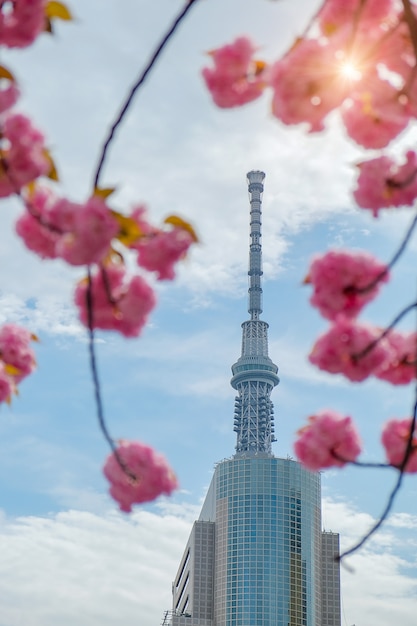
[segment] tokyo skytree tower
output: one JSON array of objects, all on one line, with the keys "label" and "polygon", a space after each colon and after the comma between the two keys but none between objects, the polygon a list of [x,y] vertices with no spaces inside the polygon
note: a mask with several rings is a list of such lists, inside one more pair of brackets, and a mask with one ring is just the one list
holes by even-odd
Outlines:
[{"label": "tokyo skytree tower", "polygon": [[263,182],[265,175],[262,171],[251,171],[247,175],[250,204],[250,236],[248,310],[251,319],[242,323],[242,346],[241,355],[232,368],[231,386],[239,392],[235,399],[234,429],[237,434],[236,455],[244,455],[256,453],[272,454],[271,447],[272,442],[276,441],[274,433],[274,411],[270,396],[273,389],[279,382],[277,367],[268,356],[268,323],[259,319],[262,312],[262,291],[261,278],[263,273],[262,268],[261,226]]}]

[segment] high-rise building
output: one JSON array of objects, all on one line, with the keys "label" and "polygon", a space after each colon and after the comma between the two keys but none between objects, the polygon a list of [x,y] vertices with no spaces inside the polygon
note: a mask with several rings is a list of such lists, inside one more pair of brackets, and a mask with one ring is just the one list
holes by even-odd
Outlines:
[{"label": "high-rise building", "polygon": [[231,386],[238,392],[235,399],[234,427],[237,437],[235,455],[217,464],[199,519],[195,522],[172,587],[173,607],[164,614],[163,624],[173,626],[340,626],[340,573],[337,558],[339,552],[339,535],[321,530],[321,499],[320,474],[307,471],[297,462],[289,458],[278,458],[273,455],[271,445],[275,440],[273,406],[269,396],[279,381],[277,367],[268,356],[268,324],[260,319],[262,311],[262,287],[261,208],[264,172],[252,171],[247,174],[250,203],[249,311],[250,319],[242,324],[242,354],[232,368]]}]

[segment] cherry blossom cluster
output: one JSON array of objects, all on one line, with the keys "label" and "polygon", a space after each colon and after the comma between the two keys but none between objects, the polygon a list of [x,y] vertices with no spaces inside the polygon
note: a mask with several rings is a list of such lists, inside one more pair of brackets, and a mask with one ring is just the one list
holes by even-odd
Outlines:
[{"label": "cherry blossom cluster", "polygon": [[262,94],[265,86],[263,75],[264,62],[252,59],[256,49],[247,37],[238,37],[233,44],[209,52],[214,64],[213,68],[205,67],[202,72],[203,77],[216,105],[222,108],[228,108],[243,105],[256,99]]},{"label": "cherry blossom cluster", "polygon": [[405,159],[401,162],[384,155],[362,162],[358,164],[359,175],[354,195],[355,200],[360,207],[371,210],[374,216],[378,216],[381,208],[393,207],[412,206],[417,196],[417,153],[411,150],[406,152]]},{"label": "cherry blossom cluster", "polygon": [[[45,145],[45,138],[28,117],[14,111],[13,107],[17,103],[20,93],[15,76],[5,67],[0,65],[0,197],[7,197],[13,194],[20,194],[23,188],[42,176],[56,177],[53,161]],[[51,19],[71,19],[70,13],[62,3],[45,0],[14,0],[14,2],[0,2],[0,45],[9,48],[23,48],[33,43],[42,32],[51,31]]]},{"label": "cherry blossom cluster", "polygon": [[42,133],[37,129],[29,118],[22,114],[14,111],[12,107],[16,104],[20,93],[15,79],[9,70],[0,66],[0,198],[7,197],[15,193],[20,193],[23,187],[42,176],[53,176],[53,163],[45,144],[45,139]]},{"label": "cherry blossom cluster", "polygon": [[[309,417],[307,424],[298,431],[298,437],[294,444],[294,450],[299,460],[312,472],[331,467],[341,467],[349,463],[354,463],[362,450],[360,437],[351,417],[342,415],[332,410],[326,410]],[[415,428],[412,437],[410,450],[408,451],[412,418],[400,419],[395,419],[388,420],[382,430],[381,442],[384,448],[388,464],[409,473],[417,473],[417,433]]]},{"label": "cherry blossom cluster", "polygon": [[32,341],[36,341],[37,337],[25,329],[12,324],[5,324],[0,329],[0,402],[4,402],[11,403],[12,395],[17,393],[17,385],[35,369],[36,363],[34,353],[30,345]]},{"label": "cherry blossom cluster", "polygon": [[40,33],[46,30],[48,17],[46,8],[48,3],[46,0],[15,0],[12,2],[2,2],[0,9],[0,44],[12,48],[16,47],[21,48],[26,47],[33,43]]},{"label": "cherry blossom cluster", "polygon": [[395,385],[407,384],[416,378],[417,333],[401,333],[393,329],[386,333],[356,319],[362,308],[377,296],[382,282],[388,282],[389,274],[388,267],[367,253],[338,250],[332,250],[313,259],[305,282],[314,287],[310,301],[331,324],[330,328],[318,338],[310,354],[310,361],[322,370],[335,374],[342,374],[354,382],[359,382],[372,375]]},{"label": "cherry blossom cluster", "polygon": [[[371,375],[395,385],[409,384],[416,376],[417,333],[401,333],[391,328],[387,333],[358,321],[356,317],[365,305],[375,298],[382,283],[389,279],[388,267],[364,252],[330,251],[313,259],[305,282],[314,287],[310,301],[331,324],[330,328],[318,338],[309,356],[310,361],[321,369],[334,374],[342,374],[353,382],[361,382]],[[343,418],[331,410],[309,419],[308,425],[299,431],[295,447],[298,458],[310,469],[318,469],[334,465],[339,466],[349,461],[354,461],[360,452],[359,437],[352,435],[354,428],[350,418]],[[400,466],[398,459],[390,454],[389,440],[382,438],[386,451],[388,462],[396,467]],[[404,470],[412,471],[410,461]],[[342,450],[341,442],[346,444],[347,448]],[[397,424],[395,419],[388,424]],[[349,447],[353,440],[356,446]],[[410,421],[407,421],[409,435]]]},{"label": "cherry blossom cluster", "polygon": [[[403,465],[410,439],[410,430],[412,423],[412,419],[390,419],[384,426],[382,432],[382,443],[385,449],[388,463],[400,469]],[[404,471],[411,473],[417,473],[417,433],[415,427],[412,434],[410,448]]]},{"label": "cherry blossom cluster", "polygon": [[[0,197],[6,197],[18,192],[25,201],[26,211],[17,221],[16,230],[28,248],[44,259],[60,258],[71,265],[93,266],[91,286],[82,281],[77,287],[75,297],[81,321],[91,327],[117,331],[129,337],[139,334],[156,302],[154,292],[142,276],[129,277],[119,249],[113,248],[122,245],[136,253],[138,265],[146,271],[155,272],[159,280],[171,280],[175,277],[174,265],[183,257],[196,238],[190,226],[172,215],[165,229],[159,229],[148,223],[143,206],[135,209],[130,217],[118,213],[109,206],[107,197],[99,190],[83,203],[77,203],[65,198],[58,198],[48,189],[39,185],[36,181],[43,176],[56,177],[56,173],[43,136],[24,115],[11,112],[10,107],[15,104],[18,93],[14,78],[10,72],[5,70],[8,87],[1,92],[0,105],[1,114]],[[11,46],[22,46],[31,44],[47,25],[49,3],[45,0],[30,2],[18,0],[10,11],[0,10],[0,44]],[[87,298],[87,290],[91,291],[91,299]],[[89,301],[94,310],[88,312]]]},{"label": "cherry blossom cluster", "polygon": [[[407,0],[325,0],[303,34],[279,60],[268,64],[255,58],[258,49],[248,38],[243,37],[210,53],[214,65],[203,69],[203,77],[215,103],[222,107],[240,106],[260,97],[264,91],[272,91],[272,114],[286,125],[304,124],[310,132],[322,132],[330,113],[338,111],[348,137],[366,150],[383,150],[417,118],[417,6]],[[344,251],[331,251],[313,260],[306,280],[313,288],[311,302],[330,323],[329,329],[317,339],[309,357],[311,362],[325,371],[346,376],[350,381],[360,382],[372,375],[394,385],[405,385],[416,379],[417,367],[417,332],[403,333],[391,328],[385,331],[356,320],[363,307],[376,297],[382,284],[389,279],[388,267],[367,254]],[[403,158],[382,153],[358,164],[358,179],[353,195],[359,207],[370,210],[376,218],[381,209],[413,205],[417,197],[417,151],[407,150]],[[298,458],[313,470],[355,461],[360,451],[359,439],[350,418],[328,411],[310,418],[308,425],[300,431],[295,447]],[[415,436],[411,434],[412,421],[392,419],[384,427],[382,439],[388,463],[404,471],[416,471]]]},{"label": "cherry blossom cluster", "polygon": [[[323,370],[333,374],[342,374],[353,382],[360,382],[373,375],[394,385],[407,384],[416,379],[417,333],[402,333],[394,329],[383,331],[357,320],[357,316],[365,305],[375,298],[382,283],[389,280],[389,268],[367,253],[332,250],[313,259],[305,283],[312,285],[313,291],[310,301],[331,324],[328,330],[317,339],[309,356],[310,362]],[[316,470],[331,466],[339,466],[355,461],[361,450],[358,435],[350,417],[343,417],[332,411],[326,411],[309,418],[308,424],[299,431],[295,446],[297,456],[309,469]],[[394,419],[385,424],[382,437],[388,463],[405,471],[417,471],[417,465],[414,459],[414,442],[406,464],[402,466],[410,436],[411,420],[398,420]]]},{"label": "cherry blossom cluster", "polygon": [[139,442],[133,442],[121,441],[116,450],[117,456],[113,452],[106,460],[103,471],[111,485],[110,494],[119,504],[120,509],[125,512],[130,512],[133,504],[138,504],[151,501],[162,494],[168,495],[177,488],[177,481],[175,476],[162,455],[155,452],[151,447]]},{"label": "cherry blossom cluster", "polygon": [[[0,198],[5,198],[14,194],[20,194],[25,186],[43,176],[54,177],[54,168],[52,159],[46,147],[44,137],[29,118],[13,109],[19,99],[20,91],[14,76],[6,67],[0,65]],[[12,2],[0,2],[0,45],[9,48],[24,48],[33,43],[42,32],[51,31],[51,19],[70,19],[70,15],[64,4],[44,0],[16,0]],[[12,395],[17,392],[17,384],[33,371],[35,364],[35,357],[29,343],[36,338],[30,332],[8,323],[0,329],[0,402],[10,402]]]},{"label": "cherry blossom cluster", "polygon": [[80,282],[75,291],[75,302],[79,309],[81,321],[85,326],[89,326],[89,316],[91,312],[87,304],[88,300],[87,293],[91,288],[93,307],[93,327],[108,330],[115,330],[127,337],[135,337],[140,333],[156,303],[155,295],[153,290],[141,275],[127,277],[124,266],[111,263],[105,266],[98,267],[92,277],[90,286],[87,279]]},{"label": "cherry blossom cluster", "polygon": [[[0,2],[0,45],[9,48],[24,48],[34,43],[38,36],[44,32],[52,32],[52,24],[55,19],[70,20],[72,15],[63,3],[46,0],[13,0],[13,2]],[[6,160],[8,167],[13,168],[10,162],[19,161],[18,157],[13,154],[13,148],[18,149],[20,142],[20,157],[25,159],[25,147],[21,140],[27,135],[28,141],[26,147],[30,147],[30,139],[34,139],[37,149],[39,143],[43,141],[43,137],[34,129],[30,127],[30,121],[20,117],[17,122],[12,123],[9,133],[5,133],[4,120],[1,120],[2,133],[1,150],[1,161]],[[17,102],[19,95],[19,90],[14,75],[6,68],[0,65],[0,115],[9,109]],[[20,188],[27,181],[20,183],[18,176],[15,184]],[[33,177],[35,178],[43,173],[44,166],[39,166],[40,172]],[[0,168],[0,177],[4,177],[4,171]],[[23,125],[30,128],[19,128]],[[9,177],[13,178],[12,171]],[[24,169],[23,164],[20,169]],[[17,139],[17,148],[15,143]]]},{"label": "cherry blossom cluster", "polygon": [[327,410],[309,417],[307,425],[298,430],[298,438],[294,444],[294,448],[297,456],[308,469],[315,471],[334,466],[343,466],[348,462],[355,461],[359,455],[362,447],[359,435],[350,417],[341,415],[331,410]]},{"label": "cherry blossom cluster", "polygon": [[[286,125],[305,124],[311,133],[322,131],[329,113],[338,110],[348,136],[365,149],[379,150],[384,148],[403,131],[417,117],[417,85],[415,68],[417,20],[417,8],[411,3],[409,15],[399,0],[325,0],[303,35],[299,37],[281,59],[269,64],[256,58],[256,46],[246,37],[240,37],[233,42],[209,53],[214,66],[203,68],[202,75],[214,101],[220,107],[235,107],[251,102],[267,90],[272,91],[272,111],[274,116]],[[360,207],[371,210],[377,216],[379,209],[413,204],[417,196],[417,153],[408,150],[402,163],[386,155],[378,156],[359,164],[359,177],[354,197]]]},{"label": "cherry blossom cluster", "polygon": [[389,281],[388,267],[367,253],[338,250],[332,250],[313,259],[305,282],[314,287],[310,301],[331,324],[330,328],[318,338],[310,354],[310,361],[319,368],[333,374],[342,374],[352,381],[359,382],[372,375],[396,385],[407,384],[416,377],[416,359],[417,337],[416,333],[401,333],[393,329],[385,333],[380,329],[358,321],[357,316],[365,305],[376,297],[382,283]]},{"label": "cherry blossom cluster", "polygon": [[363,307],[377,296],[381,282],[388,282],[389,274],[387,267],[369,254],[364,252],[353,253],[348,251],[336,250],[316,257],[312,260],[307,277],[304,282],[313,286],[313,293],[310,299],[311,304],[319,310],[326,319],[334,320],[340,313],[349,318],[356,317]]},{"label": "cherry blossom cluster", "polygon": [[110,209],[107,198],[94,195],[81,205],[62,198],[56,198],[49,189],[39,187],[27,194],[25,213],[16,222],[16,231],[29,249],[45,259],[61,259],[74,266],[86,265],[92,267],[91,278],[80,281],[75,292],[75,302],[79,310],[80,319],[84,325],[107,330],[114,330],[128,337],[138,336],[156,303],[156,297],[154,291],[142,275],[129,276],[121,251],[123,247],[136,255],[137,263],[141,269],[156,274],[157,280],[172,280],[175,276],[175,264],[184,257],[196,237],[190,226],[175,216],[168,217],[168,228],[160,229],[153,226],[147,221],[146,212],[143,206],[134,209],[129,217]]},{"label": "cherry blossom cluster", "polygon": [[[16,231],[28,249],[43,259],[59,259],[71,265],[88,267],[88,276],[77,284],[74,297],[81,322],[91,330],[98,328],[116,331],[127,337],[135,337],[139,335],[156,303],[155,293],[144,274],[154,274],[157,280],[172,280],[175,276],[175,267],[197,239],[192,227],[177,216],[169,216],[160,228],[149,223],[144,205],[135,207],[128,216],[112,208],[109,200],[112,190],[96,188],[84,203],[57,196],[41,179],[46,177],[57,181],[57,172],[43,135],[28,117],[13,110],[21,94],[16,79],[8,68],[0,66],[0,197],[5,198],[17,194],[23,202],[25,211],[16,222]],[[112,485],[110,492],[124,511],[130,511],[132,504],[153,500],[162,493],[169,494],[177,485],[176,479],[163,458],[149,447],[140,443],[122,441],[105,463],[104,472]],[[64,4],[47,0],[15,0],[11,2],[0,2],[0,44],[13,49],[31,45],[42,32],[52,32],[52,21],[56,19],[71,20],[71,14]],[[19,382],[33,370],[36,361],[28,343],[35,337],[25,330],[9,324],[0,328],[0,402],[9,402]],[[136,257],[139,273],[133,276],[127,271],[126,254]]]}]

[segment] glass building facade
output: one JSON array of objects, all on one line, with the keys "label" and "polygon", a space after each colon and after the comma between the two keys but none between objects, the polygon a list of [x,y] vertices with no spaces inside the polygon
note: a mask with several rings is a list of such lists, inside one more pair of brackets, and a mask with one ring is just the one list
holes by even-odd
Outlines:
[{"label": "glass building facade", "polygon": [[321,530],[321,499],[320,474],[307,471],[297,461],[265,455],[234,456],[217,464],[199,519],[194,525],[173,585],[173,609],[165,614],[164,624],[174,626],[340,626],[340,568],[335,558],[339,553],[339,535]]},{"label": "glass building facade", "polygon": [[[319,626],[321,613],[320,576],[321,527],[320,516],[320,477],[303,469],[299,464],[291,460],[275,458],[242,458],[236,457],[218,464],[213,479],[216,506],[215,519],[215,546],[214,623],[224,626],[262,626],[272,624],[279,626]],[[202,517],[210,512],[203,508]]]}]

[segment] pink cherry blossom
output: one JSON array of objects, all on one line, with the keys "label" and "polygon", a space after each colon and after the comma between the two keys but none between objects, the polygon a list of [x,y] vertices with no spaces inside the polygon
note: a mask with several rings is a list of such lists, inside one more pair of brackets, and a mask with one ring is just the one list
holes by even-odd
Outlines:
[{"label": "pink cherry blossom", "polygon": [[19,382],[34,370],[36,363],[34,353],[30,346],[32,335],[27,329],[19,327],[13,324],[7,324],[0,327],[0,359],[7,365],[11,365],[19,371],[12,375],[15,382]]},{"label": "pink cherry blossom", "polygon": [[[119,294],[123,293],[124,283],[126,273],[124,266],[108,265],[102,268],[98,268],[92,276],[93,318],[93,327],[110,330],[115,328],[119,322],[121,316],[118,310],[116,299]],[[75,302],[79,309],[80,319],[84,325],[88,326],[87,293],[88,283],[87,279],[83,279],[76,287],[74,298]]]},{"label": "pink cherry blossom", "polygon": [[50,215],[50,210],[52,205],[55,200],[51,192],[47,188],[37,187],[26,204],[27,208],[26,212],[17,220],[15,226],[17,234],[22,238],[27,248],[45,259],[53,259],[57,258],[56,245],[61,233],[58,229],[52,226],[52,221]]},{"label": "pink cherry blossom", "polygon": [[[334,250],[314,258],[310,266],[306,282],[312,284],[314,291],[310,299],[311,304],[319,309],[320,313],[328,319],[334,320],[338,314],[342,313],[347,317],[355,317],[363,307],[367,303],[376,297],[381,282],[386,282],[389,276],[386,266],[367,253],[359,252],[338,251]],[[378,283],[373,284],[378,277]]]},{"label": "pink cherry blossom", "polygon": [[361,28],[368,28],[373,27],[381,21],[386,19],[392,14],[394,7],[394,0],[367,0],[364,2],[361,0],[326,0],[319,14],[318,19],[322,32],[326,35],[332,35],[337,29],[345,27],[346,24],[358,23]]},{"label": "pink cherry blossom", "polygon": [[14,105],[18,99],[20,93],[16,83],[12,81],[5,81],[5,86],[0,85],[0,113],[3,113]]},{"label": "pink cherry blossom", "polygon": [[4,197],[19,191],[21,187],[41,176],[46,174],[50,169],[50,164],[45,154],[44,137],[38,130],[34,128],[30,120],[21,114],[7,115],[2,126],[2,144],[6,147],[1,149],[1,154],[7,165],[6,170],[0,162],[0,197]]},{"label": "pink cherry blossom", "polygon": [[358,144],[368,149],[379,149],[383,148],[402,131],[406,128],[410,120],[410,112],[407,98],[402,98],[398,89],[385,80],[381,79],[377,74],[371,77],[368,73],[365,78],[356,88],[342,108],[342,118],[348,135]]},{"label": "pink cherry blossom", "polygon": [[37,253],[43,258],[61,258],[72,265],[88,265],[100,262],[109,250],[112,239],[119,232],[119,225],[102,199],[98,197],[93,197],[83,204],[74,203],[66,199],[57,199],[47,190],[38,187],[27,201],[28,212],[17,220],[16,231],[22,238],[29,249]]},{"label": "pink cherry blossom", "polygon": [[[404,461],[410,435],[410,431],[412,424],[412,419],[390,419],[384,426],[381,439],[385,450],[388,462],[395,467],[400,467]],[[412,440],[412,447],[411,452],[404,470],[406,472],[417,473],[417,433],[414,429]]]},{"label": "pink cherry blossom", "polygon": [[130,281],[124,288],[122,294],[118,296],[117,306],[120,317],[118,324],[115,330],[119,330],[122,334],[128,337],[137,337],[146,323],[149,315],[156,303],[155,293],[142,276],[137,275],[132,277]]},{"label": "pink cherry blossom", "polygon": [[151,225],[148,221],[147,214],[147,210],[145,205],[138,205],[132,210],[131,215],[132,219],[134,219],[138,226],[141,234],[143,236],[151,237],[155,235],[159,232],[158,229]]},{"label": "pink cherry blossom", "polygon": [[133,504],[138,504],[151,501],[163,494],[168,495],[177,488],[178,484],[175,476],[163,456],[159,454],[149,446],[139,442],[121,441],[117,448],[119,458],[126,467],[122,469],[114,453],[107,458],[103,470],[104,474],[111,484],[110,491],[111,496],[117,501],[121,510],[125,512],[131,512]]},{"label": "pink cherry blossom", "polygon": [[35,217],[26,211],[16,222],[15,226],[17,234],[22,238],[27,248],[44,259],[52,259],[57,258],[56,247],[56,242],[59,236],[42,225]]},{"label": "pink cherry blossom", "polygon": [[355,427],[350,417],[345,417],[328,409],[308,418],[308,424],[298,431],[298,437],[294,444],[294,450],[300,462],[313,472],[329,467],[336,466],[341,467],[350,461],[354,461],[361,452],[361,442]]},{"label": "pink cherry blossom", "polygon": [[362,356],[362,352],[376,340],[378,339],[381,333],[376,329],[349,319],[343,316],[339,316],[327,332],[320,336],[316,342],[309,356],[309,361],[321,369],[334,374],[342,374],[355,383],[363,380],[380,369],[383,364],[390,354],[388,345],[384,340],[378,341],[371,350]]},{"label": "pink cherry blossom", "polygon": [[[135,276],[129,280],[126,276],[126,271],[123,266],[107,265],[98,270],[92,277],[93,315],[93,328],[98,328],[117,331],[127,337],[135,337],[139,335],[156,303],[155,293],[141,276]],[[80,319],[84,325],[88,326],[87,292],[88,280],[83,280],[78,285],[75,292],[75,302],[79,309]]]},{"label": "pink cherry blossom", "polygon": [[347,95],[347,84],[341,78],[338,56],[341,50],[339,42],[335,43],[322,42],[315,39],[303,39],[296,42],[290,51],[269,70],[269,82],[274,91],[272,106],[272,113],[285,124],[298,124],[306,121],[310,126],[310,131],[321,131],[324,127],[323,122],[328,113],[340,105]]},{"label": "pink cherry blossom", "polygon": [[402,333],[392,330],[387,335],[385,339],[390,349],[390,357],[385,361],[380,369],[376,372],[376,376],[381,379],[396,385],[407,384],[416,379],[417,357],[417,333]]},{"label": "pink cherry blossom", "polygon": [[61,235],[73,232],[77,212],[82,209],[82,205],[64,198],[51,197],[51,199],[48,203],[47,209],[47,213],[45,213],[45,219],[52,230],[54,230]]},{"label": "pink cherry blossom", "polygon": [[247,37],[239,37],[233,43],[214,50],[210,54],[214,64],[213,68],[206,67],[202,71],[202,75],[216,105],[223,108],[229,108],[243,105],[256,99],[262,94],[265,84],[263,77],[263,65],[253,59],[255,48]]},{"label": "pink cherry blossom", "polygon": [[13,380],[11,376],[7,374],[4,363],[0,362],[0,402],[10,402],[12,394],[15,392],[15,385]]},{"label": "pink cherry blossom", "polygon": [[137,261],[139,266],[151,272],[156,272],[159,280],[172,280],[175,276],[174,268],[175,264],[185,256],[190,246],[196,239],[189,231],[180,226],[176,226],[168,230],[161,230],[151,225],[148,221],[145,207],[142,204],[133,210],[130,217],[135,220],[140,232],[140,237],[134,242],[129,244],[130,248],[137,251],[138,256]]},{"label": "pink cherry blossom", "polygon": [[397,207],[405,205],[412,205],[417,196],[417,154],[413,151],[408,151],[405,156],[407,160],[402,164],[398,164],[390,157],[382,156],[362,162],[358,166],[360,171],[354,197],[359,206],[373,211],[374,216],[378,216],[379,209],[389,207]]},{"label": "pink cherry blossom", "polygon": [[13,0],[13,2],[0,3],[5,7],[0,6],[0,45],[4,45],[10,47],[25,47],[31,44],[45,28],[46,24],[45,8],[46,0]]},{"label": "pink cherry blossom", "polygon": [[153,237],[140,239],[138,243],[134,246],[138,253],[138,264],[145,269],[149,271],[155,271],[158,276],[158,280],[171,280],[175,277],[174,266],[181,258],[183,258],[194,240],[191,234],[182,228],[175,228],[170,231],[159,231]]},{"label": "pink cherry blossom", "polygon": [[57,240],[56,251],[57,255],[72,265],[87,265],[100,262],[109,250],[111,241],[119,230],[118,224],[103,200],[98,197],[92,197],[85,204],[79,205],[62,200],[58,207],[58,202],[51,211],[54,223],[59,223],[57,216],[58,211],[62,211],[66,221],[71,223],[67,231]]},{"label": "pink cherry blossom", "polygon": [[[411,83],[408,79],[413,68],[415,60],[412,41],[410,35],[409,26],[402,19],[400,14],[397,20],[393,20],[392,28],[378,41],[378,45],[374,47],[373,54],[375,65],[379,64],[383,66],[391,72],[402,78],[402,87],[401,91],[409,94],[409,90]],[[409,83],[406,90],[403,88]]]}]

